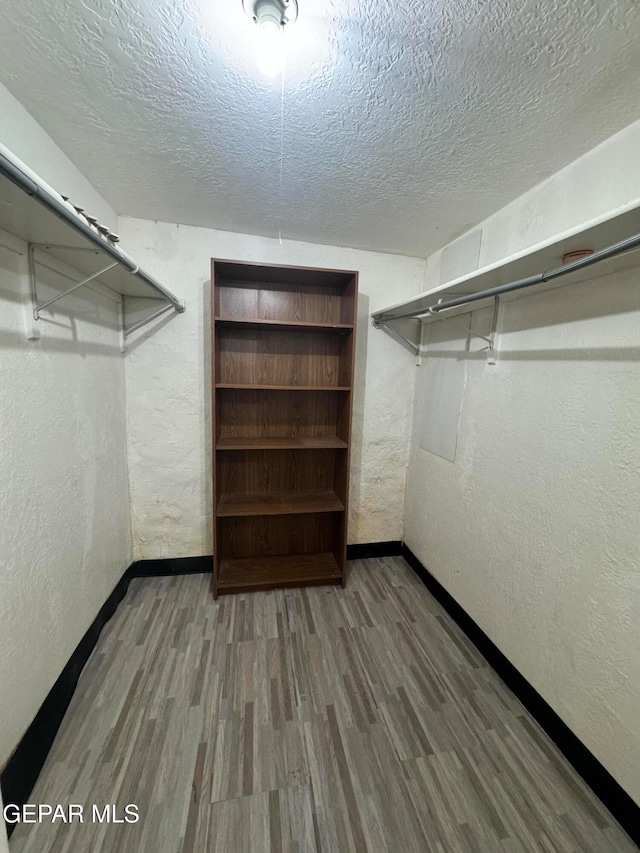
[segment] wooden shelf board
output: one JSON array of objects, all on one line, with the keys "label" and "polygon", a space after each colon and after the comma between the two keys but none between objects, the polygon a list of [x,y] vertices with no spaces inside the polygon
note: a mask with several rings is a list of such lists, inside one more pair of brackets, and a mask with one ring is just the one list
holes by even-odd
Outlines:
[{"label": "wooden shelf board", "polygon": [[310,386],[288,385],[272,385],[250,384],[224,383],[216,383],[216,389],[258,390],[273,390],[296,391],[337,391],[344,392],[351,391],[351,386]]},{"label": "wooden shelf board", "polygon": [[238,559],[222,559],[219,565],[218,588],[220,593],[230,594],[237,592],[309,585],[336,584],[341,583],[342,575],[333,554],[329,553],[315,553],[311,554],[266,557],[254,557]]},{"label": "wooden shelf board", "polygon": [[277,515],[290,515],[312,513],[319,513],[344,511],[344,505],[333,492],[282,492],[270,494],[222,494],[219,500],[216,513],[218,517]]},{"label": "wooden shelf board", "polygon": [[231,318],[216,316],[215,321],[222,326],[242,327],[246,328],[284,330],[316,331],[323,332],[344,332],[353,330],[353,324],[336,324],[301,321],[296,321],[250,318]]},{"label": "wooden shelf board", "polygon": [[215,448],[220,451],[243,450],[275,450],[298,449],[344,449],[348,448],[348,444],[335,436],[325,437],[277,437],[273,438],[265,437],[256,438],[238,437],[229,437],[219,438]]}]

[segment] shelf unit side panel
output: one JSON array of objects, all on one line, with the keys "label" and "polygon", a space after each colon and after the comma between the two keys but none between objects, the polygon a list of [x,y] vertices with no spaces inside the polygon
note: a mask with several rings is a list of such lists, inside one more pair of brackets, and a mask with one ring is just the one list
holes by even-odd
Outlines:
[{"label": "shelf unit side panel", "polygon": [[343,322],[353,322],[353,331],[349,336],[349,350],[348,383],[352,390],[347,396],[339,417],[340,428],[342,432],[348,436],[348,445],[344,461],[344,474],[343,499],[345,510],[342,520],[341,539],[336,557],[342,576],[342,587],[346,585],[346,565],[347,543],[349,516],[349,501],[351,461],[351,444],[353,405],[353,393],[355,370],[355,365],[358,291],[359,275],[355,272],[346,290],[344,309],[342,314]]},{"label": "shelf unit side panel", "polygon": [[355,326],[357,315],[358,279],[357,273],[351,277],[349,282],[345,287],[341,301],[340,310],[340,321],[341,323]]},{"label": "shelf unit side panel", "polygon": [[212,446],[211,450],[212,468],[212,498],[213,502],[211,523],[212,527],[213,565],[211,589],[215,600],[218,596],[219,567],[218,528],[215,509],[218,500],[217,479],[217,460],[216,443],[218,434],[217,399],[217,394],[215,386],[217,371],[217,355],[216,326],[215,322],[217,293],[216,282],[216,263],[212,259],[211,264],[210,294],[211,354],[211,408],[212,419],[211,424]]}]

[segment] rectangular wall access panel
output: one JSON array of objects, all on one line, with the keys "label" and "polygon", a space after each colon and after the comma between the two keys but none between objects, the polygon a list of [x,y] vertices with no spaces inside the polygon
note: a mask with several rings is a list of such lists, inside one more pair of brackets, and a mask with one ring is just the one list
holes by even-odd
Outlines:
[{"label": "rectangular wall access panel", "polygon": [[220,594],[295,586],[343,583],[345,578],[350,442],[357,294],[357,272],[264,265],[213,259],[212,264],[212,299],[214,566],[212,588],[215,599]]}]

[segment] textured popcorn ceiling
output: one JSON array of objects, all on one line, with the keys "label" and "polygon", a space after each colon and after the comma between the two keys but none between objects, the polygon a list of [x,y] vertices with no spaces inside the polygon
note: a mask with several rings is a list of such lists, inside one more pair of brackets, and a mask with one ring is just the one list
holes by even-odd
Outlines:
[{"label": "textured popcorn ceiling", "polygon": [[382,0],[300,0],[300,18],[287,35],[288,57],[285,93],[283,204],[280,195],[280,84],[262,78],[254,65],[253,27],[234,0],[5,0],[0,35],[0,78],[121,214],[273,236],[280,230],[289,238],[424,256],[638,117],[637,79],[640,68],[640,8],[636,0],[401,0],[396,4]]}]

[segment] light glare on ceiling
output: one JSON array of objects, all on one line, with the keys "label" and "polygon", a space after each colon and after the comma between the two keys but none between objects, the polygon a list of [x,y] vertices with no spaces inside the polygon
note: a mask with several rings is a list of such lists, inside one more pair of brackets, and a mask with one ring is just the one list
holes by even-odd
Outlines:
[{"label": "light glare on ceiling", "polygon": [[295,22],[298,12],[297,0],[243,0],[243,7],[246,13],[256,25],[256,58],[258,67],[265,76],[273,78],[282,73],[284,64],[284,29],[286,25]]},{"label": "light glare on ceiling", "polygon": [[284,60],[284,50],[283,27],[272,20],[258,22],[256,40],[256,59],[258,67],[265,76],[273,78],[279,75],[282,71]]}]

